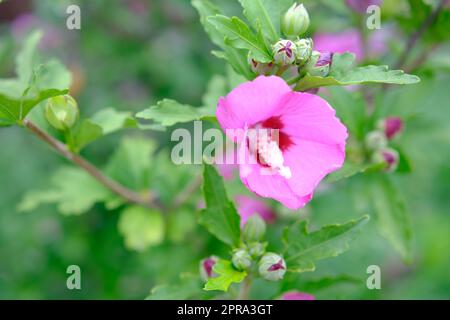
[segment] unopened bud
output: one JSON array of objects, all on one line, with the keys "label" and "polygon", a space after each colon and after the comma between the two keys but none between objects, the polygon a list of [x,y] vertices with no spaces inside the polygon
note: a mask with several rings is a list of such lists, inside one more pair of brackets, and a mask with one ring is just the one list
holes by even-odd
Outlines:
[{"label": "unopened bud", "polygon": [[62,95],[50,98],[49,98],[45,107],[45,116],[48,122],[55,128],[59,130],[66,130],[71,128],[75,124],[77,120],[79,115],[79,111],[77,103],[70,95]]},{"label": "unopened bud", "polygon": [[365,143],[368,149],[373,151],[378,150],[385,148],[387,144],[387,140],[383,132],[382,132],[378,130],[376,131],[372,131],[367,134],[365,138]]},{"label": "unopened bud", "polygon": [[252,261],[252,259],[248,252],[244,249],[237,249],[234,253],[232,257],[232,263],[235,268],[239,270],[246,270],[250,268]]},{"label": "unopened bud", "polygon": [[200,271],[200,275],[202,279],[206,281],[209,277],[210,278],[214,276],[213,268],[216,263],[218,260],[218,258],[214,256],[211,256],[200,261],[200,267],[199,265]]},{"label": "unopened bud", "polygon": [[266,253],[261,259],[259,263],[259,274],[265,279],[271,281],[277,281],[282,279],[286,271],[286,266],[285,262],[282,257],[277,254],[273,253]]},{"label": "unopened bud", "polygon": [[330,70],[333,54],[330,52],[322,52],[317,59],[313,68],[311,68],[310,73],[311,75],[324,77],[328,76]]},{"label": "unopened bud", "polygon": [[275,68],[274,69],[275,66],[273,62],[265,63],[258,62],[249,55],[248,58],[248,62],[253,72],[259,75],[268,75],[272,74]]},{"label": "unopened bud", "polygon": [[255,242],[248,245],[249,254],[254,258],[257,258],[261,256],[265,253],[265,250],[267,243],[266,243]]},{"label": "unopened bud", "polygon": [[307,62],[311,57],[313,49],[313,41],[310,37],[306,39],[301,39],[295,42],[296,48],[296,59],[299,64],[303,64]]},{"label": "unopened bud", "polygon": [[288,37],[294,38],[300,36],[306,32],[308,28],[310,23],[310,19],[308,13],[303,4],[294,3],[285,14],[282,20],[282,30],[284,34]]},{"label": "unopened bud", "polygon": [[379,163],[383,162],[387,164],[386,165],[385,171],[388,172],[392,172],[396,170],[398,166],[399,162],[399,153],[395,150],[391,148],[384,148],[384,149],[377,151],[373,156],[372,162]]},{"label": "unopened bud", "polygon": [[252,214],[254,215],[250,216],[244,226],[243,233],[244,240],[247,242],[259,241],[263,238],[266,231],[266,225],[264,221],[259,214]]},{"label": "unopened bud", "polygon": [[287,40],[280,40],[274,45],[273,46],[273,50],[274,60],[276,64],[284,66],[285,65],[290,65],[295,63],[296,59],[296,50],[297,50],[296,46],[293,41]]},{"label": "unopened bud", "polygon": [[377,123],[377,127],[381,130],[383,130],[387,139],[391,140],[392,139],[402,131],[403,127],[403,120],[399,117],[387,117],[389,118],[382,119]]}]

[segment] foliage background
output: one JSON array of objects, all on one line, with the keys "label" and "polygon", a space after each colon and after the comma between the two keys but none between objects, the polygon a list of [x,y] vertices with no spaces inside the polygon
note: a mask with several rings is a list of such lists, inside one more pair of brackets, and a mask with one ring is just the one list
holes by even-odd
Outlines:
[{"label": "foliage background", "polygon": [[[103,205],[96,205],[84,215],[63,217],[53,205],[42,206],[30,212],[18,212],[17,207],[26,191],[41,187],[61,164],[66,162],[21,128],[0,128],[0,298],[37,299],[144,298],[153,286],[173,281],[182,270],[196,272],[199,260],[209,254],[222,252],[224,248],[200,227],[195,227],[181,240],[166,238],[162,244],[138,252],[127,250],[117,229],[118,211],[107,211]],[[224,72],[224,64],[209,53],[214,48],[202,29],[195,11],[187,0],[150,1],[130,0],[114,0],[78,1],[82,7],[82,32],[66,30],[65,25],[65,8],[76,1],[18,1],[13,1],[21,11],[30,11],[46,27],[57,30],[57,42],[40,49],[44,55],[59,58],[75,72],[78,89],[75,95],[83,113],[89,115],[102,108],[111,106],[117,109],[137,112],[165,97],[199,106],[208,81],[214,73]],[[301,275],[298,281],[308,283],[310,290],[319,298],[381,298],[385,299],[450,298],[450,196],[450,134],[449,89],[450,52],[448,43],[443,45],[428,64],[420,70],[422,81],[419,85],[397,88],[383,97],[383,107],[392,108],[392,114],[411,116],[401,139],[402,148],[407,149],[414,165],[412,175],[395,175],[395,182],[404,192],[412,218],[414,234],[414,262],[406,267],[371,222],[349,251],[334,259],[319,262],[315,273]],[[358,194],[365,186],[365,181],[356,176],[330,190],[319,193],[303,214],[309,215],[313,226],[342,221],[360,216],[363,199]],[[11,74],[15,50],[23,39],[14,35],[12,20],[18,15],[4,11],[0,4],[0,72],[2,76]],[[303,1],[312,7],[310,14],[322,29],[334,30],[335,25],[344,26],[351,23],[338,4],[334,9],[327,0],[324,5]],[[88,147],[82,154],[101,166],[114,150],[124,133],[115,133]],[[380,265],[383,271],[382,291],[370,291],[365,288],[366,267],[372,264]],[[82,291],[67,291],[65,269],[72,264],[80,265],[82,272]],[[158,143],[158,150],[167,146],[170,132],[136,132],[131,130],[124,134],[128,136],[152,136]],[[252,296],[257,298],[278,290],[267,283],[256,282]],[[328,276],[340,280],[322,289],[313,281],[321,276]],[[238,3],[222,0],[217,2],[229,12],[237,12]]]}]

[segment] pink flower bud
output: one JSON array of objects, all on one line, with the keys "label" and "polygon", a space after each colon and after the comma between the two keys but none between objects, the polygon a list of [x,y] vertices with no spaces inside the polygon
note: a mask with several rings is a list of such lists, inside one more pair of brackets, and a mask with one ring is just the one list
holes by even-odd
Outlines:
[{"label": "pink flower bud", "polygon": [[385,170],[387,172],[392,172],[396,170],[398,166],[399,160],[399,153],[395,150],[391,148],[384,148],[375,152],[372,157],[372,161],[375,163],[383,163],[383,161],[386,165]]},{"label": "pink flower bud", "polygon": [[205,280],[205,281],[209,278],[213,277],[214,276],[213,267],[218,260],[218,258],[214,256],[212,256],[202,260],[200,263],[200,272],[201,278]]},{"label": "pink flower bud", "polygon": [[320,56],[317,62],[316,61],[316,66],[320,67],[328,65],[331,65],[333,54],[334,53],[326,51],[320,53]]},{"label": "pink flower bud", "polygon": [[379,125],[380,129],[384,130],[385,136],[386,134],[387,139],[391,140],[398,134],[402,131],[403,127],[403,120],[399,117],[389,117],[380,121]]},{"label": "pink flower bud", "polygon": [[314,76],[318,76],[325,77],[329,74],[333,56],[333,53],[328,51],[321,52],[315,51],[314,56],[317,60],[314,65],[309,71],[310,74]]},{"label": "pink flower bud", "polygon": [[386,171],[389,172],[395,171],[398,166],[399,159],[399,155],[397,151],[392,149],[386,148],[388,149],[383,150],[382,153],[385,163],[386,161],[387,166]]}]

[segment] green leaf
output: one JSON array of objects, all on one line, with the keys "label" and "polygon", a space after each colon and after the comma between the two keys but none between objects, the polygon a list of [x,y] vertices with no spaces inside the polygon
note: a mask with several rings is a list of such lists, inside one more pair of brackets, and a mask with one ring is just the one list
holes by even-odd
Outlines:
[{"label": "green leaf", "polygon": [[40,30],[29,35],[24,42],[22,49],[17,56],[16,61],[16,72],[19,80],[23,83],[28,83],[32,77],[34,68],[37,62],[37,46],[43,34]]},{"label": "green leaf", "polygon": [[388,66],[372,66],[374,65],[352,68],[351,65],[354,59],[354,55],[349,53],[344,53],[343,55],[335,54],[333,57],[333,61],[330,73],[327,77],[313,76],[306,74],[297,84],[295,89],[299,91],[305,91],[314,88],[326,86],[343,86],[359,84],[379,83],[396,84],[414,84],[419,82],[420,78],[414,75],[406,74],[401,70],[389,70]]},{"label": "green leaf", "polygon": [[272,43],[276,42],[281,36],[280,32],[281,28],[280,26],[282,17],[289,7],[293,4],[293,0],[239,0],[244,10],[244,14],[248,20],[257,31],[260,26],[264,36]]},{"label": "green leaf", "polygon": [[90,120],[102,128],[103,135],[109,134],[124,128],[137,128],[138,126],[137,120],[133,118],[131,112],[123,111],[118,111],[112,108],[108,108],[101,110],[92,116]]},{"label": "green leaf", "polygon": [[213,166],[205,164],[204,166],[203,179],[203,191],[207,208],[200,212],[199,223],[205,227],[220,240],[231,246],[237,247],[240,243],[240,218],[233,203],[228,200],[225,189],[222,177],[217,172]]},{"label": "green leaf", "polygon": [[336,111],[336,114],[348,129],[351,135],[355,136],[358,140],[362,140],[365,135],[364,131],[366,123],[366,104],[363,96],[358,93],[360,92],[352,92],[340,87],[331,87],[327,89],[331,96],[325,98]]},{"label": "green leaf", "polygon": [[153,106],[136,114],[137,118],[152,120],[164,126],[171,126],[178,123],[182,123],[205,119],[211,117],[215,117],[215,110],[211,110],[211,108],[203,107],[198,108],[188,105],[182,104],[174,100],[168,99],[163,99]]},{"label": "green leaf", "polygon": [[347,275],[337,275],[335,276],[330,276],[324,277],[317,279],[311,279],[301,283],[301,288],[306,292],[315,292],[335,286],[345,284],[362,285],[365,281],[362,279]]},{"label": "green leaf", "polygon": [[289,271],[298,272],[315,271],[315,261],[322,259],[336,256],[348,250],[349,246],[349,242],[353,240],[360,230],[361,227],[368,222],[369,216],[364,216],[356,220],[352,220],[343,224],[329,225],[310,233],[307,228],[307,222],[303,221],[294,224],[290,227],[286,229],[283,235],[283,240],[285,244],[285,258],[287,267]]},{"label": "green leaf", "polygon": [[411,160],[409,157],[400,147],[396,146],[395,149],[398,151],[399,155],[399,161],[398,166],[396,170],[397,173],[411,173],[413,170],[413,165]]},{"label": "green leaf", "polygon": [[160,212],[137,206],[133,206],[123,210],[120,216],[118,224],[118,229],[122,236],[124,237],[125,245],[130,250],[142,251],[151,246],[159,244],[163,241],[164,235],[164,220]]},{"label": "green leaf", "polygon": [[205,285],[204,290],[210,291],[211,290],[215,290],[228,291],[229,286],[233,283],[239,283],[244,280],[247,275],[247,271],[239,271],[233,268],[232,263],[229,261],[220,259],[213,267],[213,271],[218,275],[217,277],[209,278]]},{"label": "green leaf", "polygon": [[376,171],[383,169],[387,165],[384,163],[377,163],[357,164],[346,161],[341,169],[330,174],[326,177],[326,182],[330,183],[334,183],[344,179],[346,179],[359,174],[367,172]]},{"label": "green leaf", "polygon": [[221,15],[216,15],[208,18],[208,21],[212,23],[222,34],[226,38],[225,43],[230,45],[238,49],[245,49],[249,50],[252,57],[256,60],[262,62],[269,62],[273,60],[271,54],[267,48],[265,43],[260,36],[255,35],[251,30],[248,25],[237,17],[231,17],[231,18]]},{"label": "green leaf", "polygon": [[171,211],[168,215],[167,224],[167,237],[172,241],[176,243],[180,243],[186,240],[187,235],[191,233],[197,225],[196,218],[194,214],[188,210],[182,208],[175,211]]},{"label": "green leaf", "polygon": [[134,128],[160,130],[159,126],[153,125],[140,125],[134,117],[133,119],[131,112],[123,111],[118,111],[112,108],[107,108],[99,111],[90,118],[82,121],[80,125],[76,127],[72,130],[73,138],[73,144],[71,145],[72,149],[78,152],[91,143],[108,134],[110,134],[122,129]]},{"label": "green leaf", "polygon": [[398,191],[388,176],[384,174],[372,174],[368,185],[369,189],[368,200],[372,207],[375,213],[375,219],[380,232],[392,245],[407,263],[411,262],[412,256],[412,233],[410,216],[406,210],[405,202],[400,196]]},{"label": "green leaf", "polygon": [[151,294],[145,300],[184,300],[191,299],[198,296],[202,293],[201,289],[201,285],[198,277],[191,276],[187,275],[182,275],[181,279],[177,284],[169,285],[160,285],[155,287],[151,290]]},{"label": "green leaf", "polygon": [[249,79],[253,79],[254,75],[251,71],[247,59],[247,51],[231,47],[225,44],[223,35],[208,19],[208,17],[218,15],[216,14],[221,14],[220,10],[208,0],[193,0],[192,4],[197,10],[200,16],[200,21],[213,43],[220,47],[224,51],[213,51],[212,53],[217,57],[227,60],[228,62],[237,73],[242,75]]},{"label": "green leaf", "polygon": [[27,193],[18,206],[18,211],[30,211],[45,203],[54,203],[58,204],[58,210],[65,215],[79,215],[89,210],[95,203],[105,201],[113,196],[111,192],[85,172],[80,169],[72,167],[63,167],[54,174],[51,180],[51,186],[47,189],[41,189]]},{"label": "green leaf", "polygon": [[123,185],[136,191],[144,191],[148,190],[150,186],[151,174],[152,156],[156,148],[155,144],[152,140],[141,137],[125,137],[122,141],[109,161],[106,167],[106,173]]},{"label": "green leaf", "polygon": [[218,100],[221,96],[225,96],[228,92],[227,78],[226,80],[225,77],[218,75],[214,75],[209,82],[207,88],[206,92],[202,98],[203,105],[211,110],[211,113],[214,114],[217,107]]},{"label": "green leaf", "polygon": [[200,16],[200,21],[204,28],[206,32],[214,44],[224,49],[224,38],[222,34],[208,19],[208,17],[217,15],[218,14],[222,14],[218,7],[213,4],[208,0],[192,0],[192,4],[197,10]]},{"label": "green leaf", "polygon": [[62,95],[67,93],[71,78],[70,72],[58,62],[53,60],[44,65],[37,65],[37,45],[42,35],[40,32],[33,32],[25,41],[22,49],[17,56],[16,61],[16,70],[17,78],[5,79],[0,79],[0,124],[7,125],[21,121],[34,107],[42,101],[54,96]]},{"label": "green leaf", "polygon": [[90,119],[84,119],[73,131],[73,142],[69,141],[70,148],[77,152],[78,152],[89,144],[102,137],[103,133],[102,127],[96,124]]}]

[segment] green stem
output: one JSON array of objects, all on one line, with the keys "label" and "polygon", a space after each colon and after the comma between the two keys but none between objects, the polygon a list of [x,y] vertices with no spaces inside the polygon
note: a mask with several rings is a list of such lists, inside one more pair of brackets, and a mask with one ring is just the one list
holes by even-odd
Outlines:
[{"label": "green stem", "polygon": [[286,81],[288,85],[292,85],[298,82],[302,77],[303,76],[296,76],[296,77],[289,79]]},{"label": "green stem", "polygon": [[252,280],[250,275],[248,275],[244,280],[241,286],[238,298],[238,300],[248,300],[249,298],[249,294],[251,286],[251,282]]},{"label": "green stem", "polygon": [[24,126],[30,130],[34,134],[43,141],[49,145],[61,155],[68,160],[77,165],[92,177],[107,188],[129,202],[150,208],[157,207],[157,204],[153,201],[155,200],[152,194],[150,194],[143,196],[129,189],[108,177],[92,164],[78,154],[74,153],[63,143],[53,137],[42,130],[29,120],[25,119],[23,122]]}]

